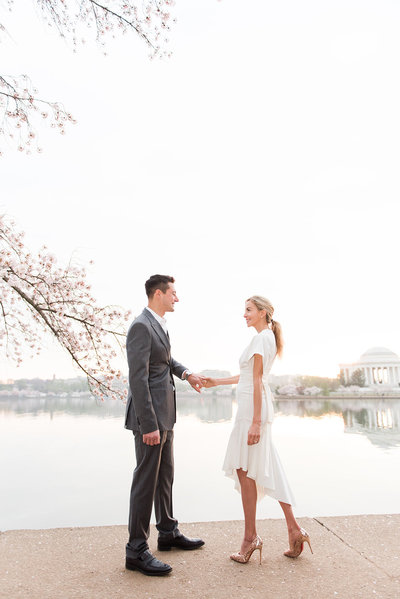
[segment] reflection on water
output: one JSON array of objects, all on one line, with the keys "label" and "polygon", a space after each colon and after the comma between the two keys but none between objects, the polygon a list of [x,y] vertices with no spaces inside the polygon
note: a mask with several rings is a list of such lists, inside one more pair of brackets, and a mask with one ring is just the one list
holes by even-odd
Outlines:
[{"label": "reflection on water", "polygon": [[227,395],[205,394],[196,397],[191,394],[178,394],[177,399],[177,405],[178,415],[187,416],[193,415],[203,422],[208,423],[213,423],[231,421],[233,412],[232,407],[232,395]]},{"label": "reflection on water", "polygon": [[[0,402],[0,417],[8,414],[21,415],[37,415],[45,413],[49,415],[51,419],[57,415],[66,414],[74,416],[81,416],[86,415],[101,418],[121,418],[125,412],[125,405],[120,401],[107,400],[103,402],[91,397],[67,397],[35,398],[29,397],[7,398],[1,397]],[[201,395],[190,393],[180,393],[177,397],[177,406],[178,414],[185,416],[195,415],[199,420],[207,423],[229,421],[232,417],[232,395],[225,395],[205,394]]]},{"label": "reflection on water", "polygon": [[[382,448],[400,445],[400,399],[370,399],[366,398],[348,399],[327,399],[281,400],[275,400],[275,411],[277,416],[293,416],[317,419],[332,414],[340,416],[344,421],[345,432],[363,434],[375,445]],[[0,398],[0,418],[9,415],[31,415],[48,414],[50,419],[62,414],[77,416],[91,416],[102,419],[124,417],[125,405],[118,401],[106,401],[102,402],[90,397],[77,398],[73,397],[53,398],[20,398]],[[178,416],[194,416],[204,423],[228,422],[232,419],[234,396],[226,395],[204,394],[200,396],[189,393],[180,393],[177,397]]]},{"label": "reflection on water", "polygon": [[0,417],[11,415],[30,415],[37,416],[43,414],[48,414],[51,420],[54,416],[66,414],[73,416],[81,416],[86,415],[101,418],[119,418],[124,414],[125,406],[121,401],[101,401],[89,396],[79,398],[73,397],[62,397],[36,398],[28,397],[8,398],[0,397]]},{"label": "reflection on water", "polygon": [[335,399],[279,400],[275,402],[276,413],[283,415],[293,415],[303,418],[320,418],[332,414],[336,414],[342,417],[344,424],[345,432],[363,434],[375,445],[382,448],[386,448],[400,446],[400,399],[378,399],[358,398],[356,399]]},{"label": "reflection on water", "polygon": [[[62,526],[89,526],[127,523],[128,497],[135,460],[132,433],[123,430],[124,404],[116,401],[99,402],[89,397],[0,398],[0,530],[16,528],[44,528]],[[298,502],[296,508],[297,515],[335,515],[369,513],[396,513],[400,504],[400,489],[392,484],[400,466],[400,399],[320,399],[311,398],[302,400],[277,400],[275,404],[276,416],[273,431],[274,440]],[[240,496],[233,490],[232,481],[223,476],[221,469],[236,407],[233,395],[181,393],[177,396],[178,420],[175,432],[175,462],[174,505],[181,522],[243,518]],[[259,518],[281,517],[279,505],[266,497],[258,506]]]}]

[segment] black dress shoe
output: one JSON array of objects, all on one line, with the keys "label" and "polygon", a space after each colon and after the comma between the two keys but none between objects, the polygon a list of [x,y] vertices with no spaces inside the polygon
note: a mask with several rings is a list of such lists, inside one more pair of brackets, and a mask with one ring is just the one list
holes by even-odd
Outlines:
[{"label": "black dress shoe", "polygon": [[140,554],[137,558],[132,558],[126,557],[126,569],[131,570],[137,570],[141,572],[146,575],[153,576],[162,576],[167,574],[172,571],[172,567],[158,560],[153,556],[148,549]]},{"label": "black dress shoe", "polygon": [[204,545],[204,541],[199,538],[195,538],[191,539],[181,534],[173,538],[164,539],[161,537],[158,538],[158,550],[163,551],[169,551],[173,547],[185,550],[193,550],[198,548]]}]

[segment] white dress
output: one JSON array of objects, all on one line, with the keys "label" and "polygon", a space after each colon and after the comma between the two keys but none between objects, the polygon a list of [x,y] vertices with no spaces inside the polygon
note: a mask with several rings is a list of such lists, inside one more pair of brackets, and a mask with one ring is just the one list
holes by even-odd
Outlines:
[{"label": "white dress", "polygon": [[[280,501],[294,505],[294,498],[278,455],[271,438],[271,427],[274,415],[273,402],[273,396],[268,383],[268,375],[276,355],[276,348],[275,335],[271,329],[265,329],[255,336],[244,351],[239,360],[240,370],[240,375],[237,387],[237,397],[238,407],[234,426],[229,440],[223,467],[226,476],[233,478],[235,482],[235,487],[240,493],[240,485],[236,470],[241,469],[247,472],[247,476],[255,480],[257,488],[257,501],[261,500],[266,494]],[[254,445],[247,445],[249,427],[252,422],[254,409],[253,396],[253,376],[254,354],[260,354],[263,359],[263,381],[261,427],[260,441]]]}]

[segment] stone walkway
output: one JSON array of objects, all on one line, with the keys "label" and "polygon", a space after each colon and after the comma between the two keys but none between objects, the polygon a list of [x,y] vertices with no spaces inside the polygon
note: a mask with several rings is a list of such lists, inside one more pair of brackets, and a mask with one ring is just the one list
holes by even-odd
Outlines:
[{"label": "stone walkway", "polygon": [[228,559],[229,553],[239,548],[243,526],[242,522],[213,522],[181,525],[181,531],[190,536],[202,536],[207,543],[201,550],[188,552],[174,550],[158,554],[156,550],[156,530],[152,529],[150,544],[153,553],[173,566],[173,571],[167,578],[149,577],[124,569],[124,547],[126,540],[126,527],[120,526],[41,530],[9,531],[0,534],[0,597],[7,599],[201,599],[301,599],[311,598],[364,599],[369,598],[400,599],[400,515],[303,518],[298,521],[310,534],[314,556],[306,544],[300,558],[292,560],[281,555],[287,547],[285,524],[282,520],[259,520],[259,534],[264,539],[263,560],[260,567],[256,552],[248,564],[240,565]]}]

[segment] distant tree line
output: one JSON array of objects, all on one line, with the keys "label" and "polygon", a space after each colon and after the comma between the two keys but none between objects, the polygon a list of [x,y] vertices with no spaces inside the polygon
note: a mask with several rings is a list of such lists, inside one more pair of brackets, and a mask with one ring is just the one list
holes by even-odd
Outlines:
[{"label": "distant tree line", "polygon": [[[37,391],[43,393],[62,393],[85,392],[90,391],[87,379],[84,377],[78,377],[67,379],[42,379],[38,378],[30,379],[26,378],[15,380],[12,384],[0,383],[0,390],[18,389],[20,391]],[[231,376],[230,371],[214,370],[205,370],[200,373],[209,377],[222,378]],[[175,377],[175,384],[177,391],[182,392],[192,390],[187,382],[180,380]],[[215,388],[208,390],[204,389],[203,392],[215,392]],[[123,385],[122,380],[119,385]]]},{"label": "distant tree line", "polygon": [[291,377],[291,381],[281,384],[277,380],[275,384],[272,384],[272,390],[281,395],[297,395],[314,396],[318,395],[329,396],[331,392],[337,391],[341,384],[339,378],[320,377],[316,376],[305,375],[303,376]]},{"label": "distant tree line", "polygon": [[31,379],[18,379],[12,384],[0,384],[0,390],[8,390],[11,388],[15,388],[21,391],[25,390],[28,391],[37,391],[43,393],[62,393],[85,392],[90,391],[86,377],[78,377],[71,379],[51,379],[45,380],[37,378]]},{"label": "distant tree line", "polygon": [[306,388],[315,387],[319,387],[322,391],[322,395],[328,395],[332,391],[336,391],[339,387],[341,383],[338,378],[333,378],[313,376],[301,376],[297,378],[298,382],[300,393]]},{"label": "distant tree line", "polygon": [[[31,390],[43,393],[64,393],[83,392],[90,391],[86,377],[77,377],[68,379],[42,379],[38,378],[30,379],[18,379],[11,384],[0,383],[0,390],[8,390],[11,388],[28,391]],[[321,390],[322,395],[329,396],[330,392],[336,391],[340,386],[344,384],[340,378],[331,378],[305,375],[296,377],[292,382],[292,386],[296,386],[296,393],[300,395],[304,394],[304,390],[317,387]],[[356,385],[361,387],[365,386],[365,382],[364,375],[361,369],[354,371],[350,381],[347,385]],[[215,378],[222,378],[231,376],[230,371],[216,370],[203,370],[201,374]],[[175,385],[178,392],[190,391],[190,388],[186,382],[180,380],[175,377]],[[273,391],[277,391],[283,385],[272,385]],[[215,388],[208,390],[203,389],[203,392],[215,392]]]},{"label": "distant tree line", "polygon": [[346,382],[343,369],[342,371],[341,369],[339,380],[340,380],[340,384],[344,386],[348,386],[355,385],[360,387],[364,387],[366,382],[365,377],[364,371],[360,368],[359,368],[355,370],[354,370],[350,378],[350,381]]}]

